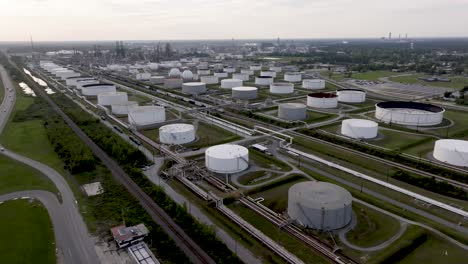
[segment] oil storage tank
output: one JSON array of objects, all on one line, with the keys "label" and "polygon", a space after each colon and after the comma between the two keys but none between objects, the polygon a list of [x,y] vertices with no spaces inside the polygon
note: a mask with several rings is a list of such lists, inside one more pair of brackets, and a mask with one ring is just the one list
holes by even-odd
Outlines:
[{"label": "oil storage tank", "polygon": [[442,122],[445,110],[438,106],[424,103],[400,101],[389,101],[385,102],[380,102],[376,104],[375,117],[379,120],[386,123],[393,123],[402,125],[419,126],[428,126],[437,125]]},{"label": "oil storage tank", "polygon": [[211,75],[211,70],[207,68],[201,68],[197,70],[197,74],[200,76],[207,75]]},{"label": "oil storage tank", "polygon": [[209,75],[207,76],[200,76],[200,81],[208,85],[213,84],[218,84],[219,82],[219,80],[217,76]]},{"label": "oil storage tank", "polygon": [[172,68],[169,72],[168,74],[169,78],[179,78],[181,77],[181,73],[179,69],[177,68]]},{"label": "oil storage tank", "polygon": [[89,76],[79,76],[75,77],[70,77],[65,80],[67,86],[71,86],[75,87],[77,86],[77,82],[81,80],[94,80],[93,77]]},{"label": "oil storage tank", "polygon": [[275,71],[274,72],[278,73],[282,72],[282,67],[280,66],[273,66],[269,67],[270,72],[271,71]]},{"label": "oil storage tank", "polygon": [[274,82],[274,78],[269,76],[258,76],[256,77],[255,78],[255,84],[261,86],[267,86],[273,83]]},{"label": "oil storage tank", "polygon": [[272,71],[261,71],[260,74],[260,76],[267,76],[275,78],[277,74],[276,72]]},{"label": "oil storage tank", "polygon": [[236,72],[236,68],[234,67],[227,67],[222,70],[227,73],[232,73]]},{"label": "oil storage tank", "polygon": [[328,109],[331,108],[335,108],[338,106],[338,102],[337,95],[334,93],[325,93],[319,92],[321,93],[314,93],[308,94],[307,99],[307,104],[309,107],[320,108]]},{"label": "oil storage tank", "polygon": [[129,123],[136,126],[143,126],[150,125],[158,123],[165,121],[166,117],[165,112],[165,108],[161,106],[138,106],[129,110],[128,117]]},{"label": "oil storage tank", "polygon": [[188,70],[184,70],[182,73],[182,79],[185,81],[189,81],[194,79],[194,75],[193,75],[192,71]]},{"label": "oil storage tank", "polygon": [[124,116],[128,115],[130,109],[137,107],[138,107],[138,102],[134,101],[124,101],[126,102],[122,102],[116,103],[111,105],[111,110],[114,115],[120,116]]},{"label": "oil storage tank", "polygon": [[260,71],[262,69],[262,65],[252,65],[248,68],[250,68],[250,70],[255,71]]},{"label": "oil storage tank", "polygon": [[275,94],[290,94],[294,92],[294,85],[291,83],[286,83],[276,82],[271,84],[270,85],[270,93]]},{"label": "oil storage tank", "polygon": [[241,72],[243,74],[249,75],[250,76],[254,74],[254,71],[250,69],[241,69],[240,73]]},{"label": "oil storage tank", "polygon": [[230,73],[224,72],[215,72],[214,75],[215,76],[218,78],[228,78],[229,74]]},{"label": "oil storage tank", "polygon": [[114,104],[121,103],[128,101],[128,97],[126,92],[107,92],[103,93],[99,93],[97,96],[98,104],[101,105],[106,106],[110,106]]},{"label": "oil storage tank", "polygon": [[347,119],[342,121],[341,130],[341,134],[352,138],[361,139],[369,139],[377,137],[378,131],[378,125],[376,122],[364,119]]},{"label": "oil storage tank", "polygon": [[305,181],[296,184],[289,188],[288,193],[288,215],[294,220],[303,226],[322,231],[326,231],[339,229],[349,224],[352,218],[352,196],[348,191],[341,187],[330,183],[324,182]]},{"label": "oil storage tank", "polygon": [[233,87],[232,90],[232,97],[233,99],[248,100],[257,98],[257,93],[258,89],[255,87],[242,86],[240,87]]},{"label": "oil storage tank", "polygon": [[289,120],[289,121],[304,120],[307,118],[307,112],[306,105],[299,103],[282,103],[284,104],[279,104],[278,109],[278,117],[282,119]]},{"label": "oil storage tank", "polygon": [[81,91],[84,96],[96,96],[101,93],[115,93],[116,91],[116,86],[112,84],[100,83],[98,84],[89,84],[83,85]]},{"label": "oil storage tank", "polygon": [[248,81],[249,80],[249,76],[248,74],[238,73],[233,73],[232,75],[232,79],[236,79],[244,81]]},{"label": "oil storage tank", "polygon": [[300,82],[302,79],[302,74],[299,72],[288,72],[284,74],[284,80],[290,82]]},{"label": "oil storage tank", "polygon": [[361,103],[365,102],[366,98],[366,92],[362,90],[356,89],[339,89],[337,92],[338,100],[339,102],[348,103]]},{"label": "oil storage tank", "polygon": [[182,92],[187,94],[196,95],[207,92],[206,91],[206,84],[202,82],[187,82],[189,83],[184,83],[182,86]]},{"label": "oil storage tank", "polygon": [[306,79],[302,81],[302,85],[304,89],[316,90],[323,89],[326,87],[326,84],[324,80],[318,79]]},{"label": "oil storage tank", "polygon": [[238,79],[223,79],[225,80],[221,80],[221,88],[226,89],[232,89],[234,87],[238,87],[243,85],[243,81]]},{"label": "oil storage tank", "polygon": [[446,139],[436,140],[433,153],[434,158],[442,162],[457,166],[468,167],[468,141],[464,140]]},{"label": "oil storage tank", "polygon": [[185,144],[191,142],[195,140],[195,127],[190,124],[169,124],[171,125],[166,125],[159,128],[159,139],[161,143],[165,144],[176,145]]},{"label": "oil storage tank", "polygon": [[83,79],[85,80],[80,80],[76,81],[76,88],[80,90],[82,90],[84,85],[94,84],[98,84],[101,83],[97,80],[93,79]]},{"label": "oil storage tank", "polygon": [[248,149],[242,146],[233,144],[223,144],[210,147],[205,151],[205,164],[207,169],[213,172],[226,174],[230,174],[239,172],[243,171],[248,168],[249,164],[249,153]]},{"label": "oil storage tank", "polygon": [[183,79],[179,78],[168,78],[164,79],[164,85],[163,83],[164,88],[169,89],[181,88],[183,83]]}]

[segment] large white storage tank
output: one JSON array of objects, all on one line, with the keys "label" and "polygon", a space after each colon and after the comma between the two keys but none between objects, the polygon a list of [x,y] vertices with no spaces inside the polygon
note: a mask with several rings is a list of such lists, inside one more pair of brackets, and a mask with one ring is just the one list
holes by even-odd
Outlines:
[{"label": "large white storage tank", "polygon": [[278,109],[278,117],[289,121],[305,120],[307,117],[307,112],[306,105],[299,103],[282,103],[284,104],[279,104]]},{"label": "large white storage tank", "polygon": [[294,92],[294,85],[291,83],[284,83],[276,82],[271,84],[270,85],[270,93],[275,94],[290,94]]},{"label": "large white storage tank", "polygon": [[184,83],[182,86],[182,92],[187,94],[196,95],[207,92],[206,91],[206,84],[202,82],[191,82],[187,83]]},{"label": "large white storage tank", "polygon": [[215,72],[214,75],[215,76],[219,78],[228,78],[229,74],[230,73],[224,72]]},{"label": "large white storage tank", "polygon": [[244,81],[248,81],[249,80],[249,76],[248,74],[238,73],[233,73],[232,75],[232,79],[236,79]]},{"label": "large white storage tank", "polygon": [[181,73],[179,69],[177,68],[172,68],[169,72],[168,74],[169,78],[177,78],[181,77]]},{"label": "large white storage tank", "polygon": [[213,84],[218,84],[219,82],[219,80],[217,76],[210,75],[208,76],[200,76],[200,81],[208,85]]},{"label": "large white storage tank", "polygon": [[338,106],[338,102],[337,95],[334,93],[312,93],[307,95],[307,106],[317,108],[325,108],[323,109],[335,108]]},{"label": "large white storage tank", "polygon": [[77,86],[77,82],[83,80],[95,80],[90,76],[79,76],[77,77],[70,77],[65,80],[67,86],[71,86],[75,87]]},{"label": "large white storage tank", "polygon": [[275,71],[274,72],[278,73],[282,72],[282,67],[280,66],[272,66],[268,69],[271,71]]},{"label": "large white storage tank", "polygon": [[234,87],[238,87],[243,85],[243,81],[238,79],[225,79],[221,80],[221,88],[226,89],[232,89]]},{"label": "large white storage tank", "polygon": [[137,73],[136,75],[136,79],[142,81],[148,81],[150,79],[151,75],[152,74],[148,73],[144,72],[146,73]]},{"label": "large white storage tank", "polygon": [[232,73],[236,72],[236,68],[234,67],[227,67],[222,70],[227,73]]},{"label": "large white storage tank", "polygon": [[89,84],[83,85],[81,91],[82,95],[87,96],[96,96],[101,93],[116,93],[116,86],[112,84],[98,83],[100,84]]},{"label": "large white storage tank", "polygon": [[250,70],[255,71],[260,71],[262,69],[262,65],[252,65],[248,68],[250,68]]},{"label": "large white storage tank", "polygon": [[376,108],[375,117],[379,120],[386,123],[392,123],[404,125],[417,126],[428,126],[437,125],[442,122],[445,110],[441,107],[429,104],[415,102],[397,101],[389,101],[385,102],[376,103]]},{"label": "large white storage tank", "polygon": [[304,81],[303,79],[302,85],[304,89],[316,90],[323,89],[326,87],[326,84],[324,80],[318,79],[305,79]]},{"label": "large white storage tank", "polygon": [[284,74],[284,80],[290,82],[300,82],[302,79],[302,74],[299,72],[288,72]]},{"label": "large white storage tank", "polygon": [[141,126],[150,125],[162,122],[164,122],[166,118],[165,112],[165,108],[161,106],[141,106],[133,108],[129,109],[128,118],[130,124],[137,126]]},{"label": "large white storage tank", "polygon": [[248,100],[257,98],[257,93],[258,89],[255,87],[251,87],[243,86],[241,87],[233,87],[232,90],[232,97],[233,99]]},{"label": "large white storage tank", "polygon": [[201,68],[203,69],[198,69],[197,72],[198,75],[201,76],[205,75],[209,75],[211,74],[211,70],[206,68]]},{"label": "large white storage tank", "polygon": [[261,86],[266,86],[270,85],[274,82],[274,78],[269,76],[258,76],[256,77],[255,78],[255,84]]},{"label": "large white storage tank", "polygon": [[182,79],[185,81],[189,81],[194,79],[194,75],[193,75],[192,71],[188,70],[184,70],[182,74]]},{"label": "large white storage tank", "polygon": [[65,79],[72,77],[77,77],[81,76],[81,74],[77,72],[71,71],[59,71],[58,73],[57,71],[58,77],[59,77],[63,80],[67,80]]},{"label": "large white storage tank", "polygon": [[378,125],[376,122],[364,119],[347,119],[342,121],[341,130],[341,134],[352,138],[359,139],[371,139],[377,137],[378,131]]},{"label": "large white storage tank", "polygon": [[76,81],[76,88],[80,90],[84,89],[83,88],[83,86],[88,85],[95,84],[99,84],[101,83],[97,80],[93,79],[87,79],[83,80],[80,80]]},{"label": "large white storage tank", "polygon": [[151,76],[149,80],[151,84],[164,84],[165,77],[163,76]]},{"label": "large white storage tank", "polygon": [[181,78],[167,78],[163,80],[165,81],[164,82],[163,87],[167,89],[171,89],[180,88],[182,87],[183,81]]},{"label": "large white storage tank", "polygon": [[101,93],[97,95],[98,103],[100,105],[106,106],[110,106],[114,104],[122,103],[128,101],[128,97],[126,92],[104,92],[106,93]]},{"label": "large white storage tank", "polygon": [[267,76],[275,78],[277,74],[275,71],[261,71],[260,74],[260,76]]},{"label": "large white storage tank", "polygon": [[303,226],[322,231],[334,230],[339,229],[349,224],[352,218],[352,196],[348,191],[341,187],[330,183],[324,182],[305,181],[296,184],[291,187],[288,192],[288,215],[294,220]]},{"label": "large white storage tank", "polygon": [[433,154],[434,158],[442,162],[457,166],[468,167],[468,141],[464,140],[446,139],[436,140]]},{"label": "large white storage tank", "polygon": [[128,115],[130,109],[137,107],[138,107],[138,102],[134,101],[124,101],[126,102],[121,102],[114,104],[111,105],[111,110],[114,115],[120,116],[124,116]]},{"label": "large white storage tank", "polygon": [[348,103],[361,103],[365,102],[366,98],[366,92],[362,90],[356,89],[339,89],[337,92],[338,100],[339,102]]},{"label": "large white storage tank", "polygon": [[169,124],[171,125],[166,125],[159,128],[159,139],[161,143],[165,144],[176,145],[185,144],[191,142],[195,140],[195,127],[190,124]]},{"label": "large white storage tank", "polygon": [[213,172],[226,174],[230,174],[239,172],[243,171],[248,168],[249,164],[249,154],[248,149],[244,147],[239,145],[229,144],[221,144],[223,145],[218,145],[208,148],[205,152],[205,164],[207,169]]},{"label": "large white storage tank", "polygon": [[250,69],[241,69],[241,71],[239,71],[243,74],[247,74],[246,75],[250,76],[254,74],[254,71]]}]

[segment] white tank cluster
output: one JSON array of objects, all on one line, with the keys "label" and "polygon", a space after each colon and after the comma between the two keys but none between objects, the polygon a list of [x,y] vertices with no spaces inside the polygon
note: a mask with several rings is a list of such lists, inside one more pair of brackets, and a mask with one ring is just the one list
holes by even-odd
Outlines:
[{"label": "white tank cluster", "polygon": [[378,131],[378,125],[376,122],[364,119],[347,119],[342,121],[341,128],[341,134],[352,138],[359,139],[371,139],[377,137]]},{"label": "white tank cluster", "polygon": [[284,74],[284,80],[290,82],[301,82],[302,78],[302,74],[299,72],[288,72]]},{"label": "white tank cluster", "polygon": [[189,83],[184,83],[182,86],[182,92],[188,94],[194,95],[198,95],[206,92],[206,84],[202,82],[187,82]]},{"label": "white tank cluster", "polygon": [[258,71],[262,70],[262,65],[251,65],[250,68],[250,70],[254,71]]},{"label": "white tank cluster", "polygon": [[248,100],[257,98],[257,93],[258,89],[256,87],[252,87],[242,86],[240,87],[233,87],[232,90],[232,97],[233,99]]},{"label": "white tank cluster", "polygon": [[419,126],[428,126],[437,125],[442,122],[445,110],[441,107],[429,104],[415,102],[395,101],[390,101],[386,102],[381,102],[376,104],[376,108],[375,117],[379,120],[386,123],[393,123],[402,125]]},{"label": "white tank cluster", "polygon": [[221,80],[221,88],[226,89],[232,89],[234,87],[238,87],[243,85],[243,81],[238,79],[225,79]]},{"label": "white tank cluster", "polygon": [[210,75],[208,76],[200,76],[200,81],[208,85],[213,84],[218,84],[219,82],[219,80],[217,76]]},{"label": "white tank cluster", "polygon": [[220,78],[227,78],[229,75],[229,73],[225,72],[215,72],[214,75],[215,77]]},{"label": "white tank cluster", "polygon": [[260,76],[267,76],[275,78],[277,75],[278,74],[274,71],[261,71],[260,74]]},{"label": "white tank cluster", "polygon": [[182,73],[182,79],[185,81],[190,81],[194,79],[194,75],[193,75],[192,71],[188,70],[184,70]]},{"label": "white tank cluster", "polygon": [[302,83],[302,87],[305,89],[315,90],[324,89],[326,86],[326,84],[324,80],[318,79],[304,79]]},{"label": "white tank cluster", "polygon": [[130,109],[137,107],[138,107],[138,102],[134,101],[125,101],[127,102],[123,102],[112,104],[111,106],[111,110],[114,115],[120,116],[124,116],[128,115]]},{"label": "white tank cluster", "polygon": [[207,169],[213,172],[227,174],[235,173],[243,171],[248,168],[249,164],[249,153],[248,149],[244,147],[239,145],[229,144],[221,144],[223,145],[218,145],[208,148],[205,152],[205,164]]},{"label": "white tank cluster", "polygon": [[168,76],[170,78],[179,78],[181,77],[181,73],[179,69],[177,68],[173,68],[169,71]]},{"label": "white tank cluster", "polygon": [[99,105],[108,106],[110,106],[114,104],[123,103],[129,100],[126,92],[106,92],[104,93],[99,93],[97,96],[97,100]]},{"label": "white tank cluster", "polygon": [[325,108],[323,109],[335,108],[338,106],[338,102],[337,95],[334,93],[325,93],[319,92],[321,93],[314,93],[308,94],[307,99],[307,106],[317,108]]},{"label": "white tank cluster", "polygon": [[163,87],[167,89],[172,89],[181,88],[183,83],[183,79],[179,78],[166,78],[163,83]]},{"label": "white tank cluster", "polygon": [[291,83],[286,83],[276,82],[271,84],[270,85],[270,93],[275,94],[290,94],[294,92],[294,85]]},{"label": "white tank cluster", "polygon": [[271,71],[275,71],[274,72],[278,73],[282,72],[282,67],[280,66],[272,66],[268,69]]},{"label": "white tank cluster", "polygon": [[356,89],[339,89],[337,92],[338,100],[339,102],[348,103],[361,103],[365,102],[366,98],[366,92],[362,90]]},{"label": "white tank cluster", "polygon": [[96,96],[101,93],[116,93],[116,86],[112,84],[100,83],[96,84],[89,84],[83,85],[81,89],[82,95],[87,96]]},{"label": "white tank cluster", "polygon": [[195,140],[196,135],[194,126],[190,124],[169,124],[171,125],[166,125],[159,128],[159,139],[161,143],[166,144],[173,145],[177,145],[189,143]]},{"label": "white tank cluster", "polygon": [[249,76],[248,74],[238,73],[233,73],[232,75],[232,79],[236,79],[244,81],[248,81],[249,80]]},{"label": "white tank cluster", "polygon": [[138,106],[129,110],[128,117],[129,123],[136,126],[142,126],[155,124],[166,121],[165,108],[161,106]]},{"label": "white tank cluster", "polygon": [[446,139],[436,140],[433,153],[434,158],[442,162],[457,166],[468,167],[468,141],[464,140]]},{"label": "white tank cluster", "polygon": [[255,78],[255,84],[261,86],[266,86],[270,85],[274,82],[274,78],[269,76],[258,76],[256,77]]},{"label": "white tank cluster", "polygon": [[282,103],[284,104],[279,104],[278,109],[278,116],[279,118],[291,121],[304,120],[307,118],[307,110],[306,105],[299,103]]},{"label": "white tank cluster", "polygon": [[348,191],[341,187],[330,183],[324,182],[305,181],[293,185],[288,191],[288,214],[291,218],[303,226],[322,231],[334,230],[339,229],[349,224],[352,218],[352,196]]}]

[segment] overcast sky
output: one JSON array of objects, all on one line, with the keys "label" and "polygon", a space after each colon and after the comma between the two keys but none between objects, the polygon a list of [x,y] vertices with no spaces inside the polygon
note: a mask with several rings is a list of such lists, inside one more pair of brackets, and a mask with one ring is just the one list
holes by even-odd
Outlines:
[{"label": "overcast sky", "polygon": [[468,36],[468,0],[305,0],[120,0],[0,0],[0,41],[27,40],[31,34],[35,41],[48,40],[142,40],[165,39],[208,39],[277,38],[336,38],[378,37],[385,36],[391,31],[395,37],[400,33],[415,37],[450,36]]}]

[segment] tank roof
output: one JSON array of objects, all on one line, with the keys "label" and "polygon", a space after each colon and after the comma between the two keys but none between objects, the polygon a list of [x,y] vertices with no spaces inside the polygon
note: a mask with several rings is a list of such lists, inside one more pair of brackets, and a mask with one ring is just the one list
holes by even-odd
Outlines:
[{"label": "tank roof", "polygon": [[334,98],[338,96],[334,93],[329,93],[319,92],[317,93],[312,93],[308,94],[308,96],[316,98]]},{"label": "tank roof", "polygon": [[352,200],[351,194],[346,190],[340,186],[325,182],[305,181],[307,182],[301,182],[294,185],[289,189],[289,193],[294,193],[296,197],[300,197],[302,199],[300,202],[308,207],[321,208],[328,209],[341,208],[346,204],[351,204]]},{"label": "tank roof", "polygon": [[402,109],[402,108],[422,110],[435,113],[445,112],[444,108],[435,105],[416,102],[398,101],[387,101],[385,102],[380,102],[376,104],[377,107],[389,109],[394,108],[398,108]]},{"label": "tank roof", "polygon": [[223,145],[219,145],[213,146],[208,148],[205,152],[207,155],[221,159],[226,159],[235,158],[243,155],[248,154],[248,149],[242,146],[233,144],[221,144]]},{"label": "tank roof", "polygon": [[113,84],[107,83],[100,83],[96,84],[86,84],[81,87],[91,87],[106,86],[114,86]]}]

